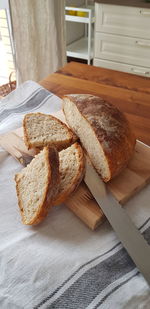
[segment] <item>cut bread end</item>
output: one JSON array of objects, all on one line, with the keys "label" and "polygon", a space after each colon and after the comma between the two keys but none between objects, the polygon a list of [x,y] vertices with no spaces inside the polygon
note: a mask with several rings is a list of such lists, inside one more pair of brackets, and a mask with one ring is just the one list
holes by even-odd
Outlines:
[{"label": "cut bread end", "polygon": [[57,118],[51,115],[44,114],[40,113],[31,113],[26,115],[25,116],[23,122],[24,137],[24,141],[28,149],[35,148],[39,149],[43,149],[43,147],[48,146],[54,147],[59,151],[66,148],[76,141],[77,137],[67,125]]},{"label": "cut bread end", "polygon": [[67,123],[74,132],[79,138],[83,147],[87,152],[93,165],[104,181],[107,182],[120,173],[127,165],[134,152],[135,142],[135,137],[131,129],[128,121],[122,112],[118,110],[115,106],[105,101],[101,98],[88,94],[71,94],[63,97],[63,108]]},{"label": "cut bread end", "polygon": [[53,201],[53,205],[57,205],[63,203],[69,196],[79,185],[83,178],[85,170],[85,163],[84,154],[82,149],[79,143],[75,143],[66,149],[59,152],[59,159],[60,169],[59,167],[60,175],[60,182],[57,193],[54,197]]},{"label": "cut bread end", "polygon": [[18,202],[21,214],[23,224],[31,225],[40,223],[45,217],[48,213],[50,206],[52,206],[52,197],[59,183],[59,165],[58,152],[55,150],[57,149],[45,147],[39,154],[35,156],[35,157],[28,166],[24,168],[21,172],[15,175],[16,187]]},{"label": "cut bread end", "polygon": [[111,175],[108,163],[104,154],[103,148],[101,146],[96,136],[94,131],[91,126],[78,110],[75,104],[69,98],[65,97],[64,98],[64,103],[63,107],[67,122],[72,129],[78,136],[83,146],[87,152],[91,160],[92,165],[93,164],[97,171],[102,177],[105,182],[109,181],[111,177]]}]

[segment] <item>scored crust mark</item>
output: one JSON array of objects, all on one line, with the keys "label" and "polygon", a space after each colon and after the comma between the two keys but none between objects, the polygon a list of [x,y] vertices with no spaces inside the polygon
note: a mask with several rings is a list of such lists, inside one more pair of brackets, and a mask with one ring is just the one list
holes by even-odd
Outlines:
[{"label": "scored crust mark", "polygon": [[63,150],[59,153],[60,171],[60,183],[58,189],[57,195],[55,195],[53,201],[53,205],[57,205],[63,203],[69,196],[72,192],[74,192],[79,185],[82,180],[84,176],[85,168],[85,160],[82,148],[81,147],[78,143],[76,143],[71,146],[64,150]]},{"label": "scored crust mark", "polygon": [[77,137],[67,125],[57,118],[51,115],[44,114],[40,113],[32,113],[25,115],[23,122],[24,137],[24,141],[28,149],[34,148],[38,148],[41,149],[46,146],[51,146],[56,147],[58,151],[59,151],[66,148],[76,141]]},{"label": "scored crust mark", "polygon": [[77,94],[73,95],[67,95],[63,97],[63,107],[66,119],[69,125],[78,136],[83,146],[86,150],[94,166],[105,182],[108,181],[119,173],[127,164],[133,153],[135,144],[135,138],[130,128],[128,121],[123,114],[116,107],[100,98],[92,95],[84,94]]},{"label": "scored crust mark", "polygon": [[19,173],[15,175],[16,187],[17,194],[18,198],[18,202],[20,210],[23,223],[28,225],[37,224],[43,220],[48,213],[50,206],[52,206],[51,202],[52,198],[52,194],[48,194],[51,189],[53,194],[54,188],[56,189],[58,185],[59,181],[59,167],[58,154],[56,150],[51,148],[45,147],[31,162],[30,164]]}]

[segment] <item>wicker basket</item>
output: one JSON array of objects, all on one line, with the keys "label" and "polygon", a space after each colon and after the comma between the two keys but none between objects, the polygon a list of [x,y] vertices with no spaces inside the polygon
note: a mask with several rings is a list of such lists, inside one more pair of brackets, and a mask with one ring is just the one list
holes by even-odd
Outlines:
[{"label": "wicker basket", "polygon": [[14,72],[11,72],[10,76],[9,77],[9,83],[5,84],[1,86],[0,87],[0,98],[5,96],[15,89],[16,87],[16,82],[14,79],[12,82],[12,76]]}]

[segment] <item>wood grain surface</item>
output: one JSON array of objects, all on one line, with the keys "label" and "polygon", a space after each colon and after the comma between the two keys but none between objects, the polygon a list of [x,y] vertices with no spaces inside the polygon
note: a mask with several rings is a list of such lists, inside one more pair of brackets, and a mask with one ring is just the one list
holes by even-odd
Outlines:
[{"label": "wood grain surface", "polygon": [[118,5],[129,6],[133,7],[146,8],[150,8],[150,3],[145,0],[120,0],[122,1],[118,0],[95,0],[94,2],[100,3],[103,4]]},{"label": "wood grain surface", "polygon": [[120,110],[124,112],[128,119],[135,134],[136,138],[140,140],[149,145],[150,145],[150,78],[135,75],[102,68],[95,67],[80,63],[71,62],[55,73],[54,73],[43,79],[40,83],[42,86],[60,97],[68,93],[88,93],[100,96],[117,106]]}]

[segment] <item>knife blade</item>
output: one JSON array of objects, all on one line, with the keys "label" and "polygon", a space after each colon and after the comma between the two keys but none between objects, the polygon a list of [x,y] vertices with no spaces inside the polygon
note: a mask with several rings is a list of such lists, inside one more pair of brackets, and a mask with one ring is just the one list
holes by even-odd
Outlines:
[{"label": "knife blade", "polygon": [[142,274],[149,285],[150,285],[150,247],[140,232],[136,227],[126,212],[118,202],[109,191],[106,187],[104,183],[91,164],[86,159],[86,170],[84,180],[89,189],[100,207],[104,213],[121,242],[136,265],[139,270]]}]

